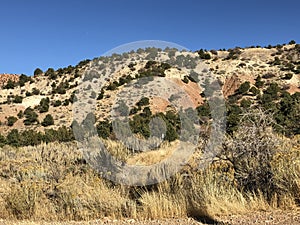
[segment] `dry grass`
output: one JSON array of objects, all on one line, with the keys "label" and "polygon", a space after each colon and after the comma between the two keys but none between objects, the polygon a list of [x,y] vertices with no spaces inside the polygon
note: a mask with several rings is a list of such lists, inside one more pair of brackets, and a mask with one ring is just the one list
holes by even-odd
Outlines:
[{"label": "dry grass", "polygon": [[[115,185],[101,178],[84,160],[75,143],[64,144],[60,143],[43,144],[35,147],[16,148],[5,146],[0,151],[0,219],[11,220],[53,221],[90,220],[108,217],[113,219],[126,218],[141,218],[145,219],[195,217],[214,217],[222,215],[250,213],[249,212],[279,208],[292,209],[299,206],[300,180],[300,159],[299,136],[291,140],[286,140],[284,148],[288,149],[285,153],[278,154],[272,163],[275,176],[274,181],[284,192],[279,192],[274,195],[271,202],[266,200],[263,193],[246,193],[238,189],[235,182],[232,167],[225,162],[219,162],[211,165],[203,171],[197,171],[187,168],[183,174],[179,173],[168,180],[159,184],[146,187],[131,187]],[[133,163],[148,164],[164,159],[171,151],[172,145],[164,144],[162,148],[157,150],[159,156],[155,157],[153,152],[134,155],[127,150],[123,145],[112,141],[106,141],[107,148],[120,159]]]}]

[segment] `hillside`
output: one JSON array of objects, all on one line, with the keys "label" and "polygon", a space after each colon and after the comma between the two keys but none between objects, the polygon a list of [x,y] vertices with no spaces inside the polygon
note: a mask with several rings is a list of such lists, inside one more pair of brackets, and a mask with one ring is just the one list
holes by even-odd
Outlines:
[{"label": "hillside", "polygon": [[[290,44],[264,47],[238,48],[223,50],[200,51],[192,53],[179,52],[173,49],[166,49],[162,54],[159,49],[150,48],[120,55],[116,54],[110,57],[101,57],[92,61],[85,60],[75,66],[71,66],[55,71],[51,68],[44,72],[37,69],[33,77],[10,75],[0,75],[0,83],[2,87],[0,91],[0,133],[4,136],[16,128],[19,132],[31,130],[44,132],[46,128],[56,130],[64,125],[67,130],[74,120],[73,99],[78,86],[89,80],[84,75],[91,62],[95,61],[102,62],[105,67],[113,67],[108,62],[122,62],[121,66],[115,66],[111,72],[109,79],[103,81],[104,85],[102,89],[95,89],[92,94],[96,101],[92,103],[97,107],[93,110],[96,120],[95,124],[107,125],[106,120],[111,121],[110,114],[117,100],[117,96],[124,90],[128,93],[134,93],[136,88],[131,85],[131,89],[125,86],[131,82],[136,82],[143,77],[162,77],[161,82],[163,82],[161,88],[156,87],[156,91],[149,99],[145,106],[134,107],[143,96],[137,96],[134,102],[128,103],[131,118],[143,110],[150,110],[153,115],[171,110],[171,102],[158,94],[168,83],[173,82],[186,93],[190,102],[188,105],[184,99],[179,104],[185,108],[192,106],[200,111],[207,106],[204,90],[191,76],[193,70],[182,70],[179,65],[192,58],[196,63],[201,61],[201,66],[205,67],[201,75],[206,73],[206,77],[218,82],[222,90],[222,94],[230,106],[240,105],[244,107],[252,105],[263,105],[267,108],[273,108],[267,102],[279,103],[286,93],[290,96],[298,96],[294,94],[300,92],[300,64],[299,53],[300,45],[291,42]],[[276,96],[270,97],[267,92],[275,88]],[[157,64],[151,62],[156,60],[158,52],[162,56]],[[231,119],[230,111],[233,107],[227,107],[229,124]],[[299,134],[299,128],[293,128],[295,134]],[[103,137],[112,135],[106,133]],[[140,132],[144,137],[146,133]],[[283,122],[278,119],[279,124]]]},{"label": "hillside", "polygon": [[274,46],[241,48],[190,52],[169,48],[163,49],[149,48],[82,61],[77,65],[55,70],[51,68],[44,71],[37,68],[32,77],[24,75],[0,75],[0,223],[11,224],[13,220],[24,220],[23,224],[38,224],[42,221],[64,221],[60,224],[100,224],[232,224],[264,224],[268,223],[299,224],[300,187],[300,45],[292,41],[288,44]]}]

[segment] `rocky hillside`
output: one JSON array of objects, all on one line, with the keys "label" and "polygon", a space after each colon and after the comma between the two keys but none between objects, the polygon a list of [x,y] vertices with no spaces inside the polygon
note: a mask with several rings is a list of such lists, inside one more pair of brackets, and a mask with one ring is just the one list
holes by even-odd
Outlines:
[{"label": "rocky hillside", "polygon": [[[172,105],[172,99],[154,94],[164,89],[170,81],[187,94],[190,103],[188,105],[185,100],[180,102],[184,110],[191,106],[196,109],[202,121],[209,121],[210,117],[205,89],[197,84],[197,78],[193,74],[198,67],[192,63],[200,61],[203,68],[201,72],[205,78],[203,82],[217,81],[220,86],[227,105],[228,121],[228,132],[232,132],[237,124],[239,112],[248,107],[261,106],[275,113],[277,122],[282,126],[288,126],[289,133],[299,133],[299,126],[291,125],[295,118],[299,118],[300,68],[300,45],[292,41],[288,44],[263,47],[236,48],[225,50],[200,50],[196,52],[180,52],[175,49],[167,49],[163,50],[153,48],[143,49],[122,54],[114,54],[109,57],[101,57],[92,61],[84,60],[77,65],[55,70],[50,68],[46,71],[36,70],[34,77],[0,74],[0,133],[4,136],[16,131],[21,132],[31,130],[42,133],[57,130],[63,127],[68,130],[74,122],[73,104],[76,99],[76,91],[81,84],[86,81],[90,84],[98,83],[94,80],[101,80],[101,76],[90,77],[92,73],[86,71],[97,61],[99,68],[107,72],[110,68],[110,78],[103,80],[104,87],[90,92],[90,97],[95,108],[94,114],[99,135],[103,137],[113,137],[110,121],[112,109],[120,104],[120,93],[125,92],[128,99],[134,99],[125,108],[124,114],[128,115],[132,122],[131,126],[136,128],[135,132],[147,137],[149,132],[143,125],[152,115],[163,113],[167,121],[171,118],[165,112],[172,112],[176,116],[176,110]],[[134,89],[139,84],[142,91],[147,85],[151,86],[151,80],[158,77],[161,86],[152,86],[153,96],[145,97]],[[148,78],[150,81],[143,84],[137,82],[143,78]],[[139,93],[135,98],[128,93]],[[187,61],[190,68],[184,68]],[[178,130],[178,124],[171,129]],[[171,98],[177,98],[174,94]],[[170,88],[168,92],[173,92]],[[285,124],[285,120],[290,120]]]},{"label": "rocky hillside", "polygon": [[0,85],[1,87],[7,84],[8,81],[10,80],[14,82],[18,82],[19,76],[16,74],[0,74]]}]

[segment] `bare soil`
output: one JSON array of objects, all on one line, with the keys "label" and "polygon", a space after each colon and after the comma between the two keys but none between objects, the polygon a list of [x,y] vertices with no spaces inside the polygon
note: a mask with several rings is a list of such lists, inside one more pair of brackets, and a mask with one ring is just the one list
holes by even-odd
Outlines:
[{"label": "bare soil", "polygon": [[70,221],[64,222],[41,222],[19,221],[8,221],[0,220],[0,224],[7,225],[14,225],[12,224],[25,225],[27,224],[32,225],[99,225],[103,224],[126,225],[130,224],[137,225],[203,225],[207,224],[226,225],[273,225],[277,224],[284,225],[300,225],[300,209],[292,211],[284,211],[278,210],[274,211],[260,212],[251,213],[243,215],[235,215],[223,216],[216,219],[206,218],[197,219],[189,218],[181,218],[148,220],[141,220],[141,221],[133,219],[117,220],[113,220],[106,218],[100,220],[96,220],[83,222]]}]

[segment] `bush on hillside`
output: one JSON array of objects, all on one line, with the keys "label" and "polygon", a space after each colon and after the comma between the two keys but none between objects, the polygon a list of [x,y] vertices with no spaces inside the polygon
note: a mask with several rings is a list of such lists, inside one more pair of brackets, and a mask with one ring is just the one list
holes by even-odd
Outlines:
[{"label": "bush on hillside", "polygon": [[275,123],[271,115],[267,114],[262,109],[257,109],[244,112],[241,118],[241,122],[233,136],[228,136],[223,146],[222,154],[221,158],[228,160],[232,165],[234,169],[234,177],[237,182],[239,189],[246,192],[253,192],[258,193],[261,191],[265,194],[267,199],[270,201],[277,189],[273,182],[274,175],[272,172],[271,162],[277,150],[278,144],[278,140],[270,130]]},{"label": "bush on hillside", "polygon": [[9,126],[13,126],[14,124],[14,123],[19,119],[13,116],[9,116],[7,119],[7,125]]},{"label": "bush on hillside", "polygon": [[41,99],[40,103],[38,107],[39,112],[41,113],[48,112],[49,108],[50,100],[48,97],[46,98]]},{"label": "bush on hillside", "polygon": [[17,84],[15,83],[17,82],[12,81],[14,80],[9,79],[6,84],[6,85],[3,86],[4,89],[11,89],[15,88]]},{"label": "bush on hillside", "polygon": [[40,68],[36,68],[34,71],[34,75],[36,76],[44,74],[43,73],[43,72]]},{"label": "bush on hillside", "polygon": [[13,102],[16,103],[22,103],[23,99],[23,97],[18,95],[17,94],[14,98]]},{"label": "bush on hillside", "polygon": [[54,125],[54,120],[52,116],[53,115],[47,114],[43,121],[42,121],[41,125],[45,127],[52,125]]},{"label": "bush on hillside", "polygon": [[24,123],[26,125],[31,125],[35,123],[38,123],[38,116],[31,107],[29,107],[25,109],[24,114],[25,118]]}]

